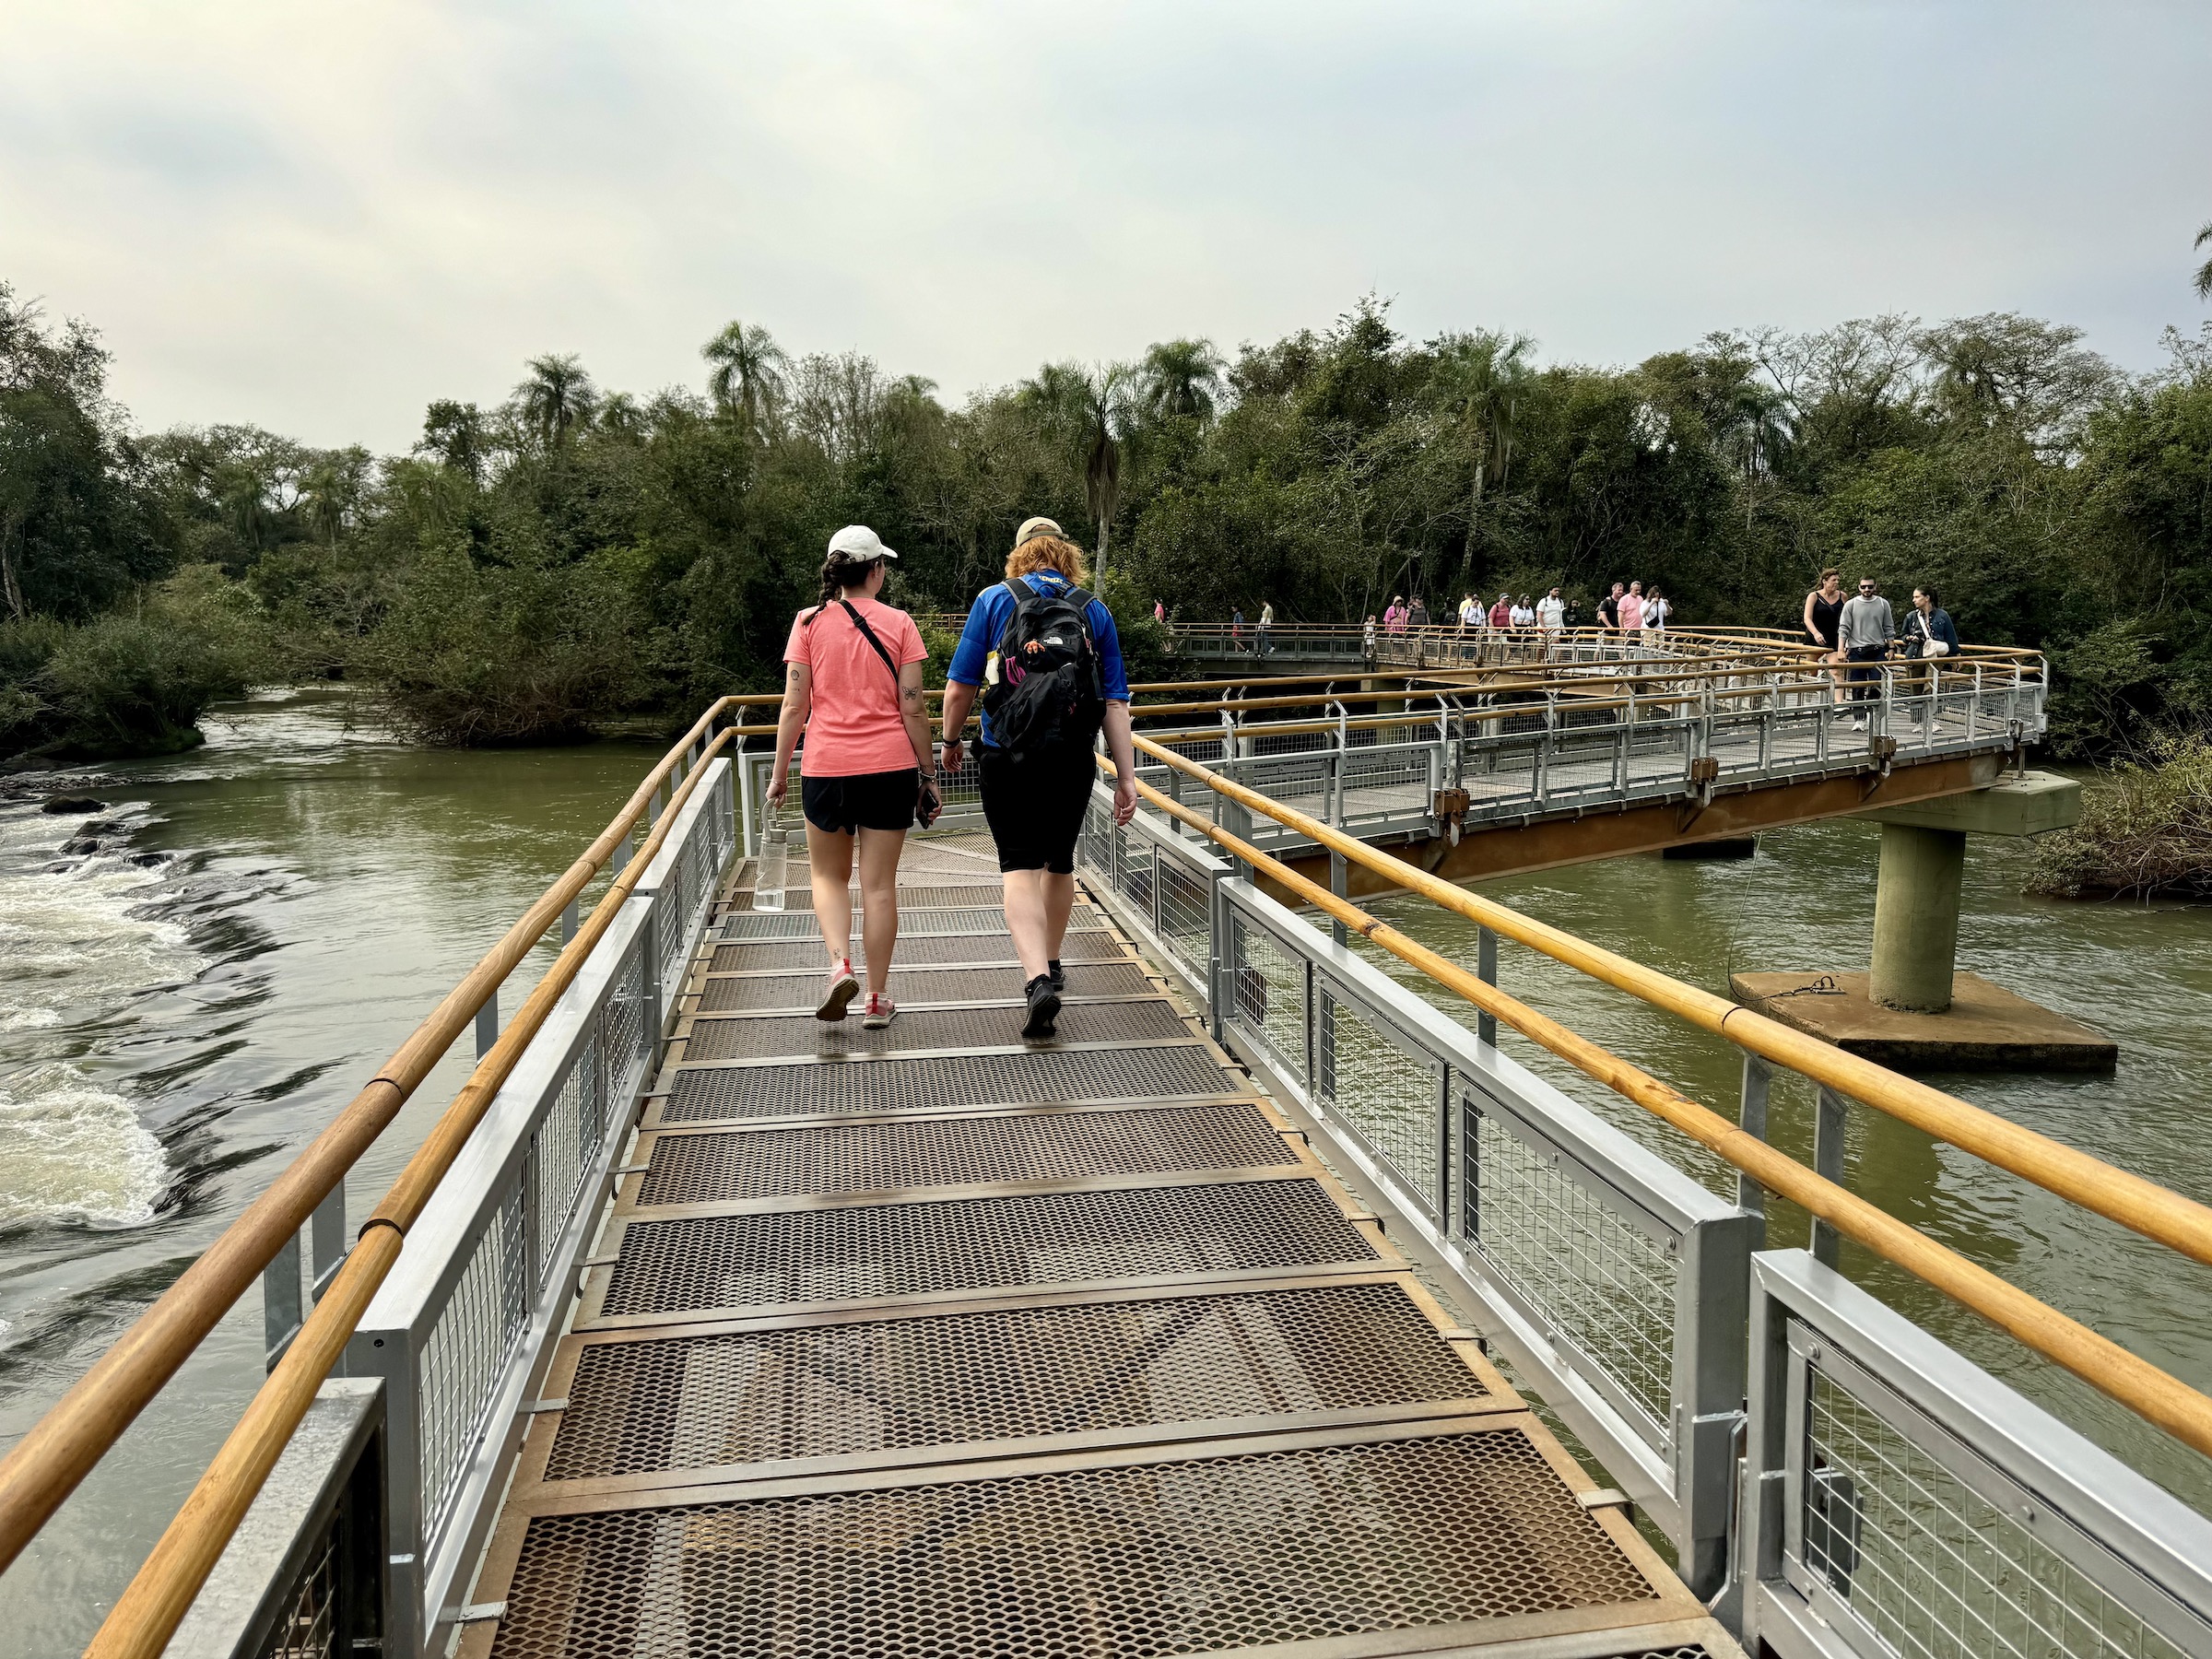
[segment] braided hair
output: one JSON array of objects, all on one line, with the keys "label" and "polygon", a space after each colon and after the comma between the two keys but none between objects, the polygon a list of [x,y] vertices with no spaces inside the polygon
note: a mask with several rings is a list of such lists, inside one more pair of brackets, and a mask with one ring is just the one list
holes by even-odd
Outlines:
[{"label": "braided hair", "polygon": [[880,560],[859,558],[842,549],[831,549],[819,572],[820,588],[818,606],[806,618],[803,626],[807,627],[831,605],[841,599],[847,589],[857,586],[865,581],[869,568]]}]

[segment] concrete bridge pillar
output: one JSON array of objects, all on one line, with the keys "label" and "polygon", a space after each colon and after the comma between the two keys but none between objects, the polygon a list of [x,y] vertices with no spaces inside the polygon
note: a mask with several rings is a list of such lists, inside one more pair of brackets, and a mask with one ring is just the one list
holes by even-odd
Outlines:
[{"label": "concrete bridge pillar", "polygon": [[2070,778],[2038,772],[2001,779],[1991,787],[1864,813],[1882,828],[1869,971],[1737,974],[1730,978],[1735,998],[1781,1021],[1879,1063],[1904,1070],[2110,1070],[2117,1047],[2100,1032],[1955,967],[1967,840],[1970,835],[2027,836],[2067,827],[2080,818],[2080,786]]},{"label": "concrete bridge pillar", "polygon": [[1882,828],[1869,986],[1871,999],[1889,1008],[1939,1014],[1952,1005],[1958,929],[1967,838],[1965,831],[1885,821]]}]

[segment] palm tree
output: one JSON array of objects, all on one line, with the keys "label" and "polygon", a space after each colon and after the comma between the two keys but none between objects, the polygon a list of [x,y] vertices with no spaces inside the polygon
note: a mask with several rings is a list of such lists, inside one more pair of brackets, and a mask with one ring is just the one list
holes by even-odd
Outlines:
[{"label": "palm tree", "polygon": [[564,444],[572,428],[588,424],[599,398],[595,387],[575,354],[547,354],[529,360],[530,376],[516,388],[524,419],[535,430],[542,447],[549,450]]},{"label": "palm tree", "polygon": [[1151,346],[1137,371],[1137,402],[1146,414],[1156,419],[1192,418],[1204,420],[1214,415],[1221,390],[1225,362],[1209,340],[1178,339]]},{"label": "palm tree", "polygon": [[702,358],[711,365],[708,385],[710,394],[721,414],[736,419],[749,435],[763,436],[782,407],[787,389],[784,372],[789,367],[789,358],[764,328],[733,320],[700,349]]},{"label": "palm tree", "polygon": [[608,395],[598,407],[596,422],[601,430],[620,438],[635,441],[645,437],[649,422],[646,413],[631,394],[618,392]]},{"label": "palm tree", "polygon": [[1094,561],[1094,582],[1102,585],[1109,561],[1112,523],[1121,497],[1121,438],[1131,412],[1134,374],[1126,366],[1108,364],[1087,369],[1073,363],[1045,364],[1034,378],[1019,386],[1017,398],[1057,441],[1069,442],[1082,468],[1088,507],[1098,528],[1098,545]]},{"label": "palm tree", "polygon": [[1520,430],[1520,409],[1532,371],[1528,359],[1535,343],[1526,335],[1483,331],[1448,337],[1441,345],[1435,383],[1445,406],[1459,420],[1474,469],[1468,531],[1460,576],[1462,589],[1470,582],[1483,498],[1490,463],[1496,462],[1499,487],[1503,488]]},{"label": "palm tree", "polygon": [[312,535],[326,546],[335,547],[341,530],[354,514],[362,495],[371,462],[367,452],[355,445],[346,450],[325,453],[309,465],[301,477],[302,501]]},{"label": "palm tree", "polygon": [[1098,546],[1094,562],[1093,582],[1102,590],[1108,566],[1112,524],[1121,495],[1121,458],[1118,429],[1126,422],[1130,374],[1119,365],[1104,365],[1096,370],[1084,381],[1081,414],[1086,430],[1083,448],[1087,501],[1098,529]]},{"label": "palm tree", "polygon": [[[2194,290],[2200,300],[2212,300],[2212,259],[2207,259],[2196,273],[2194,281]],[[2197,234],[2193,246],[2200,250],[2212,241],[2212,222],[2207,222]]]},{"label": "palm tree", "polygon": [[1724,445],[1732,452],[1744,474],[1747,532],[1751,527],[1757,488],[1771,472],[1781,451],[1792,437],[1788,408],[1781,394],[1745,378],[1731,391],[1722,414]]}]

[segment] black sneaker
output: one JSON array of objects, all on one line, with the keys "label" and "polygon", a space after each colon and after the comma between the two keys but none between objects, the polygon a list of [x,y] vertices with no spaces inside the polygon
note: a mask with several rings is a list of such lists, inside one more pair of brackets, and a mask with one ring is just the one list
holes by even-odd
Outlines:
[{"label": "black sneaker", "polygon": [[1053,990],[1058,993],[1065,994],[1066,987],[1066,975],[1061,960],[1054,959],[1048,963],[1048,972]]},{"label": "black sneaker", "polygon": [[1048,973],[1030,980],[1025,986],[1027,1018],[1020,1035],[1026,1040],[1050,1038],[1056,1034],[1056,1018],[1061,1006],[1061,998]]}]

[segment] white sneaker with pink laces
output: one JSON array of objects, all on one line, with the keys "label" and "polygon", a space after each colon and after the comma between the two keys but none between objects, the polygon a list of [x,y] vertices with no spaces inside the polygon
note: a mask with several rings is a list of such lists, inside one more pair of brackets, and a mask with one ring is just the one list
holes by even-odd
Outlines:
[{"label": "white sneaker with pink laces", "polygon": [[888,1028],[896,1018],[898,1010],[894,999],[887,993],[870,992],[867,995],[862,1022],[864,1029],[877,1030]]},{"label": "white sneaker with pink laces", "polygon": [[816,1018],[829,1022],[841,1022],[845,1018],[847,1008],[862,989],[848,959],[839,959],[831,968],[824,995],[816,1011]]}]

